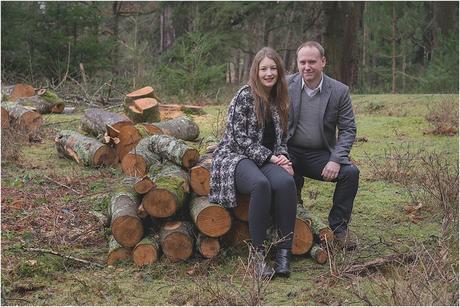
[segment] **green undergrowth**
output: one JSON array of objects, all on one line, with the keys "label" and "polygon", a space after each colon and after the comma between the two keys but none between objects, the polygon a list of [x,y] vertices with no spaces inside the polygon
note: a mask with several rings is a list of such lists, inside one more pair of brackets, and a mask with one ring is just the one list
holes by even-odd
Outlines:
[{"label": "green undergrowth", "polygon": [[[106,213],[112,189],[118,188],[124,176],[120,167],[94,169],[78,165],[73,161],[58,157],[53,138],[60,129],[78,130],[82,109],[70,115],[45,115],[40,142],[19,145],[20,154],[17,159],[9,160],[2,159],[2,296],[12,305],[248,305],[251,295],[244,272],[248,257],[246,247],[223,249],[216,259],[208,260],[194,258],[182,263],[171,263],[164,257],[156,264],[141,269],[128,262],[112,268],[105,266],[109,230],[100,223],[92,212]],[[446,136],[430,134],[430,125],[425,118],[429,105],[440,100],[458,99],[457,95],[353,95],[358,132],[351,156],[360,170],[360,184],[354,207],[351,228],[359,237],[358,250],[343,255],[342,259],[321,266],[307,256],[297,256],[293,258],[291,278],[285,279],[277,278],[270,282],[262,294],[260,304],[271,305],[362,305],[370,303],[378,305],[416,304],[416,300],[405,300],[404,291],[391,288],[391,279],[405,286],[414,278],[407,264],[386,267],[360,275],[346,274],[349,265],[369,261],[383,256],[414,251],[414,242],[425,244],[433,253],[438,247],[438,240],[442,238],[441,224],[443,217],[443,211],[430,203],[422,203],[416,214],[408,213],[407,207],[418,205],[402,182],[380,178],[375,167],[385,167],[391,154],[398,150],[403,153],[434,152],[449,160],[453,166],[458,165],[458,135]],[[207,145],[218,142],[224,129],[228,104],[205,106],[206,115],[190,115],[200,127],[200,139],[192,144],[203,153]],[[302,194],[305,207],[326,222],[332,202],[334,184],[307,179]],[[437,298],[424,298],[419,302],[455,305],[458,300],[458,279],[450,282],[435,276],[432,285],[454,284]],[[45,253],[28,251],[27,248],[50,249],[59,253],[105,265],[101,268]],[[458,259],[458,238],[445,259]],[[458,263],[451,266],[458,276]],[[419,288],[420,292],[430,292],[425,288]],[[331,275],[332,265],[337,271]]]}]

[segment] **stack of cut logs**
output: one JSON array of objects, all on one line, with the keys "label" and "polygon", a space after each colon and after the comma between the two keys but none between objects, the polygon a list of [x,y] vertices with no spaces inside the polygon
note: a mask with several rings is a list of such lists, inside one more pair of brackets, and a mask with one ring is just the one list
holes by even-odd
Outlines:
[{"label": "stack of cut logs", "polygon": [[[111,195],[108,211],[112,236],[109,243],[108,264],[113,265],[121,260],[131,260],[138,265],[151,264],[159,260],[160,252],[172,261],[186,260],[193,255],[195,250],[206,258],[212,258],[218,254],[222,244],[228,246],[238,245],[250,239],[248,224],[249,196],[238,195],[238,206],[231,210],[207,201],[210,188],[210,170],[212,158],[212,149],[200,156],[198,151],[186,142],[195,140],[199,135],[199,127],[189,118],[184,116],[164,121],[153,122],[159,115],[152,117],[154,105],[158,104],[151,87],[147,87],[127,95],[125,110],[129,117],[99,109],[87,109],[80,122],[80,128],[92,137],[85,136],[77,132],[66,130],[60,132],[55,139],[57,149],[60,154],[88,166],[112,165],[119,162],[126,177],[122,184]],[[327,254],[315,241],[332,241],[332,231],[317,218],[309,214],[302,208],[298,208],[292,252],[296,255],[310,254],[318,263],[327,262]],[[138,122],[144,115],[148,117]]]}]

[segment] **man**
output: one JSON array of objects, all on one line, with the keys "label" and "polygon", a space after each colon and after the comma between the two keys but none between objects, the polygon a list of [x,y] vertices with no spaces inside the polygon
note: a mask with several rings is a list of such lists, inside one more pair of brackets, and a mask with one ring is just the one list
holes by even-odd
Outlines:
[{"label": "man", "polygon": [[313,179],[336,183],[332,207],[328,216],[329,225],[334,232],[336,242],[346,249],[352,249],[356,247],[356,237],[348,229],[355,197],[358,189],[359,175],[359,169],[349,160],[349,154],[356,135],[356,128],[349,91],[347,86],[325,75],[323,71],[326,64],[324,49],[319,43],[312,41],[301,44],[297,51],[297,59],[298,73],[288,76],[288,82],[290,101],[288,136],[288,148],[290,157],[293,164],[299,199],[305,176]]}]

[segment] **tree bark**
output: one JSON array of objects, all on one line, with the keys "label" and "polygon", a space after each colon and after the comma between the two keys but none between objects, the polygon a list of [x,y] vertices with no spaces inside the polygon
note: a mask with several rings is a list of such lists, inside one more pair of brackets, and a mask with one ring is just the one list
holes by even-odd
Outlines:
[{"label": "tree bark", "polygon": [[118,243],[124,247],[134,247],[141,240],[144,235],[144,228],[141,220],[137,214],[137,210],[140,203],[140,198],[133,193],[125,191],[117,191],[111,198],[110,203],[108,208],[111,221],[111,230],[113,236]]},{"label": "tree bark", "polygon": [[196,165],[190,169],[190,184],[192,189],[197,195],[202,196],[208,195],[210,192],[210,177],[212,158],[212,154],[205,154],[200,157]]},{"label": "tree bark", "polygon": [[220,250],[220,244],[218,239],[216,238],[209,237],[201,233],[198,233],[197,239],[195,245],[198,252],[205,258],[211,259],[218,255],[218,254]]},{"label": "tree bark", "polygon": [[316,262],[320,264],[324,264],[327,262],[328,258],[327,252],[319,245],[315,243],[312,247],[309,252],[309,254]]},{"label": "tree bark", "polygon": [[392,94],[396,94],[396,56],[397,58],[396,51],[397,32],[396,25],[397,21],[396,12],[396,5],[394,1],[392,4]]},{"label": "tree bark", "polygon": [[164,135],[153,135],[149,137],[150,143],[149,149],[162,157],[171,161],[184,168],[189,169],[194,166],[199,158],[199,154],[197,150],[187,145],[184,141],[176,139],[176,138]]},{"label": "tree bark", "polygon": [[24,132],[30,136],[36,134],[42,125],[43,121],[42,117],[39,113],[26,108],[24,106],[18,105],[14,103],[2,103],[2,108],[6,110],[9,114],[10,119],[10,123],[12,127],[20,132]]},{"label": "tree bark", "polygon": [[308,220],[298,217],[297,217],[295,222],[294,233],[291,251],[293,255],[301,255],[307,253],[313,245],[313,234],[310,226],[310,222]]},{"label": "tree bark", "polygon": [[193,226],[190,222],[178,221],[168,222],[161,228],[160,233],[160,242],[163,252],[168,259],[174,262],[185,260],[191,257],[193,253],[194,247],[194,231]]},{"label": "tree bark", "polygon": [[124,115],[107,111],[103,109],[94,108],[86,109],[83,115],[80,120],[80,128],[85,132],[91,135],[99,138],[103,136],[107,133],[107,125],[110,125],[110,127],[118,131],[123,127],[128,126],[133,126],[132,121]]},{"label": "tree bark", "polygon": [[139,142],[134,149],[133,149],[127,154],[122,158],[121,165],[122,170],[125,174],[129,176],[142,177],[146,175],[151,165],[156,162],[161,161],[161,157],[155,153],[150,150],[150,138],[142,138]]},{"label": "tree bark", "polygon": [[153,133],[156,134],[162,134],[186,141],[192,141],[196,139],[199,135],[200,131],[198,126],[193,120],[186,116],[183,116],[172,119],[149,124],[143,126],[148,130],[151,126],[155,127],[155,131],[159,130],[162,133]]},{"label": "tree bark", "polygon": [[55,142],[58,153],[65,157],[71,158],[80,164],[93,167],[108,166],[115,164],[117,161],[116,152],[110,147],[101,143],[95,139],[84,136],[76,132],[68,130],[63,130],[58,133],[55,139]]},{"label": "tree bark", "polygon": [[189,184],[190,180],[188,173],[178,166],[172,163],[164,163],[158,172],[158,165],[153,165],[148,173],[157,173],[155,180],[156,188],[145,194],[141,204],[150,216],[161,218],[169,217],[175,214],[179,209],[185,205],[190,192]]},{"label": "tree bark", "polygon": [[63,100],[59,98],[56,94],[49,91],[45,91],[44,94],[27,97],[21,97],[16,100],[17,104],[25,106],[29,106],[35,108],[36,111],[41,114],[58,113],[62,113],[65,107]]},{"label": "tree bark", "polygon": [[158,234],[150,234],[142,239],[139,243],[137,243],[133,250],[133,261],[137,266],[141,266],[153,264],[159,260],[160,251],[159,236]]},{"label": "tree bark", "polygon": [[109,250],[107,259],[107,263],[109,266],[113,266],[117,264],[118,262],[126,260],[131,260],[132,258],[132,254],[131,249],[122,246],[115,240],[113,236],[111,236],[109,240]]},{"label": "tree bark", "polygon": [[200,232],[210,237],[218,237],[223,235],[229,231],[231,227],[231,222],[232,222],[230,214],[225,208],[220,205],[208,202],[208,197],[204,196],[205,197],[199,197],[193,198],[190,204],[190,215],[193,221]]}]

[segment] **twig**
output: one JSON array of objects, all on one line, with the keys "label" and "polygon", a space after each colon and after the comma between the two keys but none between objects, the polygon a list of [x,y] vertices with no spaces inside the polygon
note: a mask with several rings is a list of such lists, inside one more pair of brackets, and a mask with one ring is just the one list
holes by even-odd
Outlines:
[{"label": "twig", "polygon": [[68,186],[58,182],[45,175],[44,174],[44,178],[45,178],[50,181],[56,184],[71,190],[76,193],[78,194],[82,194],[82,192],[80,192]]},{"label": "twig", "polygon": [[348,268],[346,269],[346,273],[354,273],[358,272],[358,273],[365,269],[374,268],[387,264],[395,262],[407,262],[413,260],[416,256],[412,254],[392,254],[390,255],[378,258],[359,264],[352,265]]},{"label": "twig", "polygon": [[93,265],[98,267],[103,268],[104,266],[98,263],[89,261],[87,260],[81,259],[71,256],[64,255],[54,251],[45,249],[37,248],[25,248],[26,251],[35,252],[47,253],[62,257],[68,259],[83,263],[87,265]]}]

